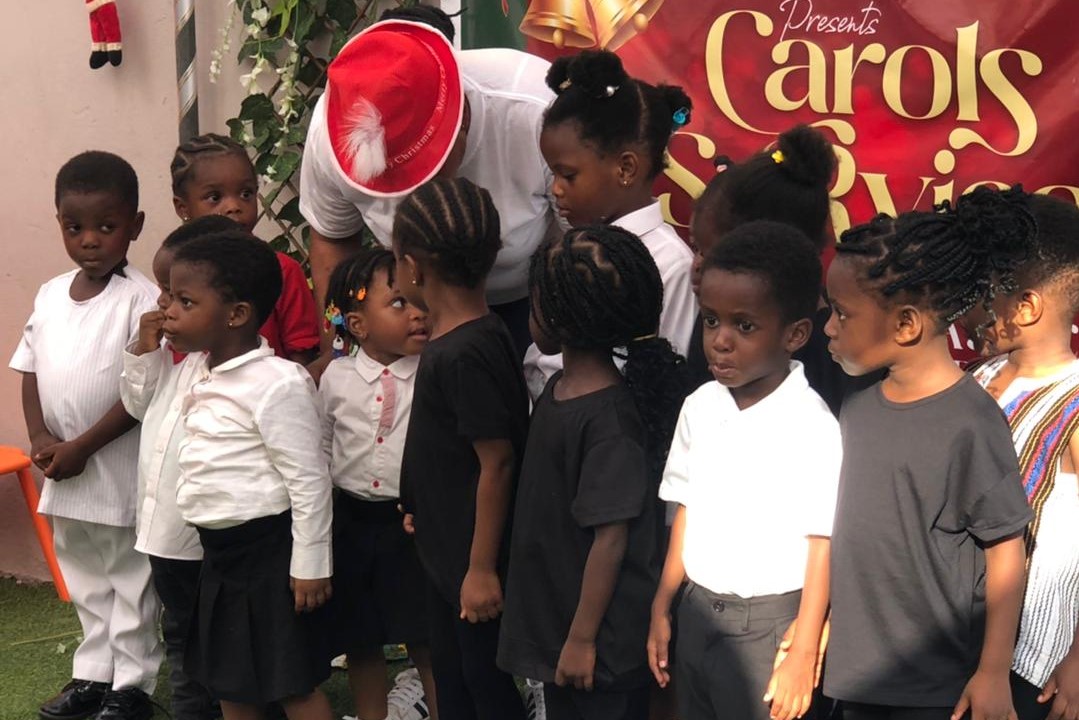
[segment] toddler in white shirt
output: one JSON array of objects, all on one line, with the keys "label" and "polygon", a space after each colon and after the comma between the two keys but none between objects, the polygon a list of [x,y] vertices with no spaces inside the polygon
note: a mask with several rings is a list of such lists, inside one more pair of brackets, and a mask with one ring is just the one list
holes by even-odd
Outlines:
[{"label": "toddler in white shirt", "polygon": [[317,686],[329,676],[329,655],[323,606],[331,595],[331,487],[320,445],[320,417],[313,382],[300,365],[276,357],[258,330],[276,302],[282,284],[279,263],[270,247],[244,231],[224,231],[192,240],[177,250],[169,277],[171,301],[165,312],[164,335],[178,351],[203,354],[194,359],[195,382],[182,401],[183,438],[180,442],[177,504],[184,519],[197,528],[204,552],[197,600],[186,647],[185,671],[219,698],[225,719],[248,717],[266,703],[279,701],[292,720],[329,720],[333,713]]},{"label": "toddler in white shirt", "polygon": [[337,265],[328,284],[326,320],[338,339],[360,346],[355,356],[335,358],[322,376],[319,389],[323,412],[323,448],[337,492],[334,517],[334,555],[339,558],[335,578],[337,621],[334,634],[348,658],[348,671],[357,717],[383,719],[389,714],[383,644],[404,642],[419,671],[429,708],[434,706],[434,686],[429,655],[424,576],[411,535],[406,534],[398,508],[402,454],[409,420],[419,355],[427,340],[426,313],[408,302],[396,287],[394,253],[380,247],[367,249]]}]

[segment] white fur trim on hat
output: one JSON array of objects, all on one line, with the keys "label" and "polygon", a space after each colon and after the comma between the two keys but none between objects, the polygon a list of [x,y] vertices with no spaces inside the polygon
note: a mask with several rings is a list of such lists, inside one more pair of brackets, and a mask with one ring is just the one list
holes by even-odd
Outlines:
[{"label": "white fur trim on hat", "polygon": [[380,112],[371,102],[360,97],[354,104],[344,121],[342,128],[345,143],[344,152],[352,164],[352,173],[356,181],[365,182],[380,175],[387,167],[385,132]]}]

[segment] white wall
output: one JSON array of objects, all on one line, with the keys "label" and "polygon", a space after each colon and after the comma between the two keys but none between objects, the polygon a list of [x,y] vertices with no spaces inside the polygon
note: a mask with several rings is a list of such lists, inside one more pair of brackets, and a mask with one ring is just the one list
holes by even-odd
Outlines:
[{"label": "white wall", "polygon": [[[0,156],[5,160],[0,175],[0,214],[5,228],[0,235],[0,399],[0,444],[29,449],[21,412],[18,374],[6,368],[41,282],[71,268],[54,218],[53,183],[56,171],[69,157],[88,149],[109,150],[129,160],[139,175],[142,207],[148,217],[141,239],[131,247],[131,263],[149,274],[149,263],[161,239],[178,224],[171,203],[168,166],[177,142],[173,3],[166,0],[117,0],[124,41],[123,65],[92,70],[87,65],[90,41],[87,15],[81,2],[60,2],[30,2],[19,5],[19,25],[33,31],[10,33],[0,47],[5,93],[4,112],[0,114]],[[243,97],[232,50],[226,58],[218,85],[210,85],[207,76],[210,50],[220,42],[219,31],[229,12],[223,0],[199,0],[196,4],[200,64],[199,69],[201,130],[224,130],[224,119],[233,115]],[[0,477],[0,573],[43,578],[48,576],[13,475]]]}]

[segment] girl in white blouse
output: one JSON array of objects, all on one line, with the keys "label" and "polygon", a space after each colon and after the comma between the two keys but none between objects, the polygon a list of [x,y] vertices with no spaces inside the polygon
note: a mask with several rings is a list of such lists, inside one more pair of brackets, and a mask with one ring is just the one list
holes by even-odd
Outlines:
[{"label": "girl in white blouse", "polygon": [[335,635],[348,657],[349,681],[358,718],[384,718],[388,715],[386,666],[382,648],[386,643],[405,643],[420,675],[431,716],[436,718],[425,606],[424,577],[412,537],[405,532],[398,507],[400,492],[400,470],[420,353],[427,341],[426,313],[406,301],[395,284],[395,260],[391,251],[378,247],[364,250],[335,267],[328,285],[326,322],[342,342],[360,346],[354,356],[337,357],[322,375],[319,391],[323,412],[323,448],[335,487],[334,552],[340,561],[334,580],[337,594]]},{"label": "girl in white blouse", "polygon": [[244,231],[224,231],[194,240],[178,249],[170,274],[171,302],[165,312],[164,335],[179,352],[200,353],[194,369],[197,379],[182,401],[183,438],[180,443],[177,505],[185,520],[197,528],[204,552],[198,599],[189,631],[185,670],[220,699],[225,720],[259,717],[262,704],[280,701],[291,720],[331,720],[330,704],[316,687],[329,675],[329,654],[323,606],[331,595],[331,487],[320,445],[320,417],[313,383],[300,365],[276,357],[258,331],[281,291],[280,266],[271,248]]}]

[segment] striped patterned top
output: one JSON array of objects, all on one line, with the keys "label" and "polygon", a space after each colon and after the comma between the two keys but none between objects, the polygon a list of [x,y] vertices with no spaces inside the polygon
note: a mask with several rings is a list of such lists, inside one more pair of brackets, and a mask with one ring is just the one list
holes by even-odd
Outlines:
[{"label": "striped patterned top", "polygon": [[[1039,689],[1073,645],[1079,616],[1079,525],[1079,483],[1075,474],[1060,472],[1060,460],[1079,421],[1079,360],[1059,373],[1045,378],[1016,378],[998,400],[1011,425],[1027,494],[1036,513],[1028,535],[1028,546],[1031,550],[1027,585],[1012,670]],[[972,372],[982,386],[987,386],[1005,364],[1006,356],[987,361]]]},{"label": "striped patterned top", "polygon": [[[44,283],[35,298],[34,309],[9,365],[13,370],[36,374],[44,421],[51,434],[62,440],[74,439],[95,424],[119,400],[123,351],[137,336],[140,315],[156,307],[157,287],[142,274],[128,265],[124,270],[126,277],[114,274],[105,290],[87,301],[74,301],[69,290],[78,270],[73,270]],[[82,474],[59,482],[46,479],[38,510],[43,513],[70,519],[122,527],[134,527],[137,495],[137,464],[139,433],[133,429],[90,457]]]}]

